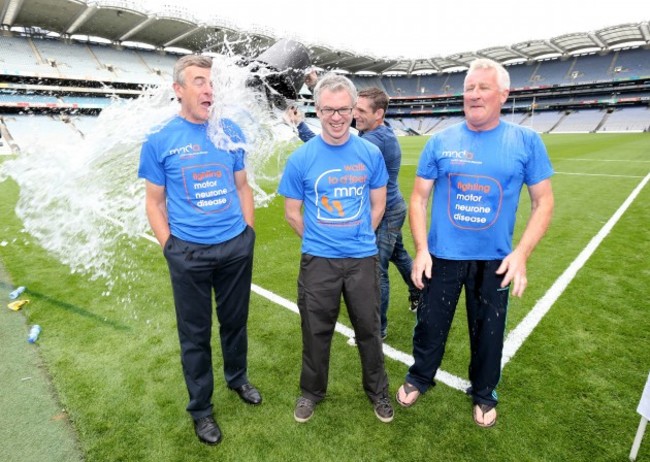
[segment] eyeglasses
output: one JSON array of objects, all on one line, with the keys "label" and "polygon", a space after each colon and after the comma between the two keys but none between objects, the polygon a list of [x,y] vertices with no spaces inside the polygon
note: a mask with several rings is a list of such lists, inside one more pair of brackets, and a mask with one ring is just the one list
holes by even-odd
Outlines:
[{"label": "eyeglasses", "polygon": [[333,116],[335,114],[333,113],[338,113],[340,117],[341,116],[347,116],[351,115],[353,111],[353,107],[345,107],[336,109],[330,108],[319,108],[321,114],[327,117]]}]

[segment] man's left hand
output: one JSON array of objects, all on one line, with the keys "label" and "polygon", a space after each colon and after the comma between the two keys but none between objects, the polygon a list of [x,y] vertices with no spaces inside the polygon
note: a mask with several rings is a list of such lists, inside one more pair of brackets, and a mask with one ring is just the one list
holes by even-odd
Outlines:
[{"label": "man's left hand", "polygon": [[502,289],[512,283],[512,288],[511,292],[513,296],[521,297],[527,286],[526,267],[526,257],[515,250],[504,259],[496,272],[497,274],[501,275],[505,274],[504,278],[501,284]]}]

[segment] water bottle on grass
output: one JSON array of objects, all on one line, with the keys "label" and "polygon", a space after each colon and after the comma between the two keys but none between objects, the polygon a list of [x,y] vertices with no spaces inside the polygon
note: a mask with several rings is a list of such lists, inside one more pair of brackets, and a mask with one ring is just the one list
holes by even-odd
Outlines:
[{"label": "water bottle on grass", "polygon": [[28,339],[29,344],[30,343],[34,343],[36,342],[41,331],[41,327],[38,325],[33,325],[29,332]]},{"label": "water bottle on grass", "polygon": [[10,293],[9,296],[10,299],[13,300],[17,298],[25,291],[25,287],[24,286],[20,286]]}]

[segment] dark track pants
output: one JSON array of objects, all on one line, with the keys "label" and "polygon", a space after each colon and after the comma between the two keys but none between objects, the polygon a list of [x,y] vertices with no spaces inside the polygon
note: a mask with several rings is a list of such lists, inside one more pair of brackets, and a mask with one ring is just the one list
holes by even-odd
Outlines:
[{"label": "dark track pants", "polygon": [[340,309],[341,294],[344,299],[354,331],[362,366],[362,383],[367,396],[373,402],[388,390],[388,379],[384,369],[384,359],[380,334],[380,292],[378,278],[376,257],[358,258],[341,258],[331,259],[302,254],[298,285],[298,305],[300,314],[303,344],[302,365],[300,384],[303,396],[318,403],[325,397],[327,388],[331,342]]},{"label": "dark track pants", "polygon": [[420,392],[424,392],[434,383],[433,378],[441,363],[448,335],[462,288],[465,287],[465,292],[471,356],[469,368],[469,376],[472,387],[472,396],[474,403],[496,405],[497,399],[495,389],[500,379],[502,353],[508,303],[509,287],[499,288],[504,277],[494,273],[502,261],[459,261],[438,259],[433,256],[432,279],[426,283],[423,296],[423,306],[418,311],[417,323],[414,331],[413,346],[414,363],[410,368],[405,380],[416,386]]},{"label": "dark track pants", "polygon": [[230,240],[217,245],[203,245],[186,242],[172,235],[164,247],[164,252],[169,268],[176,310],[177,326],[181,349],[181,361],[189,397],[188,411],[195,419],[213,414],[211,401],[214,385],[211,344],[212,318],[212,290],[214,290],[223,359],[224,375],[228,387],[236,388],[247,382],[247,323],[249,306],[255,232],[248,226],[241,234]]}]

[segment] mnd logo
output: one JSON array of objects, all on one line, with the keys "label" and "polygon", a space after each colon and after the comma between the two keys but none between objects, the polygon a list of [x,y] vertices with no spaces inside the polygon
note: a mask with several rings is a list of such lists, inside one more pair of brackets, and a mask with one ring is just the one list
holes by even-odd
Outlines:
[{"label": "mnd logo", "polygon": [[452,164],[464,164],[469,163],[476,164],[480,164],[481,162],[475,159],[475,155],[473,152],[466,150],[445,150],[447,151],[442,151],[441,156],[443,158],[450,159]]},{"label": "mnd logo", "polygon": [[197,153],[201,151],[201,146],[197,144],[192,144],[190,143],[184,146],[172,149],[168,152],[170,156],[177,155],[181,155],[181,156],[189,154],[193,154]]}]

